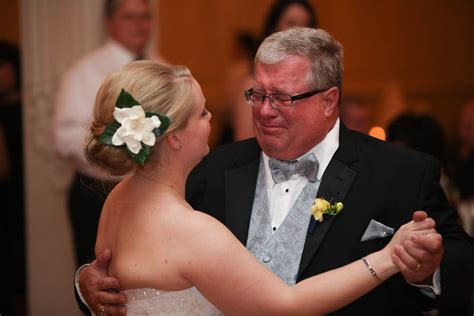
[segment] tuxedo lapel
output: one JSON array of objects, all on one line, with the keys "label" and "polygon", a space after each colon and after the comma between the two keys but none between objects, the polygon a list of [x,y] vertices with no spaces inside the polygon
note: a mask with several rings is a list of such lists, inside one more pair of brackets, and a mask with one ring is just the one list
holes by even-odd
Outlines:
[{"label": "tuxedo lapel", "polygon": [[225,197],[226,219],[226,225],[239,240],[245,245],[247,240],[249,226],[252,210],[253,201],[256,188],[256,184],[260,158],[260,153],[252,159],[242,164],[238,163],[236,167],[225,171]]},{"label": "tuxedo lapel", "polygon": [[[357,159],[357,145],[356,140],[344,126],[341,122],[340,137],[340,142],[339,147],[330,162],[322,177],[321,183],[316,197],[324,198],[332,203],[339,202],[344,202],[344,199],[352,184],[357,174],[357,173],[348,166]],[[311,260],[324,239],[336,216],[325,216],[323,222],[314,222],[314,218],[310,219],[316,226],[314,232],[309,232],[306,239],[299,270],[300,275],[308,265]]]}]

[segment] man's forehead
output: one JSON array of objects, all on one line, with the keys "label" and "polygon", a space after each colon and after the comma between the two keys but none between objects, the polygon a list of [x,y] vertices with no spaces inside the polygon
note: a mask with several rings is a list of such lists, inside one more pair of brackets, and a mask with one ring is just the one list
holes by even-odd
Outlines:
[{"label": "man's forehead", "polygon": [[[284,92],[302,88],[306,86],[308,81],[308,72],[303,70],[303,71],[283,65],[267,65],[260,69],[256,68],[254,75],[254,88],[259,88],[274,91],[282,91]],[[268,66],[275,68],[269,71]]]},{"label": "man's forehead", "polygon": [[118,12],[127,13],[129,12],[133,13],[137,11],[149,11],[150,7],[149,6],[149,1],[147,0],[121,0],[117,8],[116,13]]}]

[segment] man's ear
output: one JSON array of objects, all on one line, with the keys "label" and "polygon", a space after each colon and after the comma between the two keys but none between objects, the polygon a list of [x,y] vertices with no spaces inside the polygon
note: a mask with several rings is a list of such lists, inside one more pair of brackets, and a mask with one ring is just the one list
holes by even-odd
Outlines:
[{"label": "man's ear", "polygon": [[322,97],[324,108],[324,113],[326,118],[332,117],[338,106],[339,98],[340,97],[339,88],[335,87],[333,87],[322,93]]}]

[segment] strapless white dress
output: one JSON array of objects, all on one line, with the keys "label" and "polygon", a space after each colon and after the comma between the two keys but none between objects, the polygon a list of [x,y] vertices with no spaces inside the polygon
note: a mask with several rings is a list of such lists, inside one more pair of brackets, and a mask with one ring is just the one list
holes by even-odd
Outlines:
[{"label": "strapless white dress", "polygon": [[207,300],[194,286],[185,290],[179,291],[164,291],[148,288],[126,290],[122,292],[127,296],[127,315],[141,315],[146,316],[151,315],[155,316],[162,315],[174,315],[178,316],[193,315],[199,316],[218,315],[223,315],[220,311]]}]

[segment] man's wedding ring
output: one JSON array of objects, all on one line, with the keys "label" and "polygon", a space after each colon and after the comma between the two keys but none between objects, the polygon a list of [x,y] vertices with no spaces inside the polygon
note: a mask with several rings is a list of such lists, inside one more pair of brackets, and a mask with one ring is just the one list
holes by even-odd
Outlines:
[{"label": "man's wedding ring", "polygon": [[418,263],[418,264],[415,269],[416,272],[419,272],[420,271],[422,267],[422,263]]},{"label": "man's wedding ring", "polygon": [[98,303],[97,310],[98,308],[98,316],[106,316],[105,310],[105,306],[101,303]]}]

